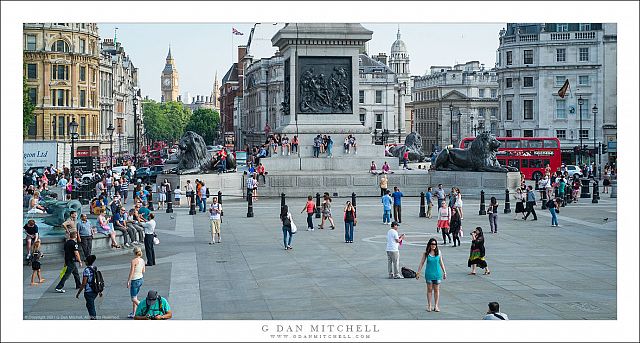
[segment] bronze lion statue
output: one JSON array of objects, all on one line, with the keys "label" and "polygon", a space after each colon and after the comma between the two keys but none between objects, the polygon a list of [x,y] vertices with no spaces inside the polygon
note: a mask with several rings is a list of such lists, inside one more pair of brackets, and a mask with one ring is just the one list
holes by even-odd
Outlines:
[{"label": "bronze lion statue", "polygon": [[496,153],[501,143],[489,132],[483,132],[477,136],[468,148],[464,149],[457,148],[443,149],[436,158],[434,168],[436,170],[465,171],[502,172],[516,171],[519,169],[512,167],[505,167],[500,164],[496,157]]},{"label": "bronze lion statue", "polygon": [[414,162],[421,162],[425,160],[425,156],[422,150],[422,140],[420,135],[416,132],[412,132],[406,136],[405,140],[405,144],[401,146],[396,146],[389,149],[389,151],[394,157],[398,157],[401,163],[405,150],[408,150],[409,152],[408,160]]},{"label": "bronze lion statue", "polygon": [[[205,173],[210,172],[216,169],[219,163],[217,157],[212,153],[208,151],[203,138],[198,134],[192,131],[187,131],[180,140],[178,145],[180,150],[180,155],[177,170],[178,174],[186,174]],[[235,170],[236,166],[236,161],[233,154],[227,151],[227,157],[226,170]]]}]

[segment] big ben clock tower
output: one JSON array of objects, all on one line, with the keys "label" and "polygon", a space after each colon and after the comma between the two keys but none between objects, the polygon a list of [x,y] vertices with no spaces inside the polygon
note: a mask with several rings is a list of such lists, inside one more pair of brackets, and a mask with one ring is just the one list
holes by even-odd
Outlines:
[{"label": "big ben clock tower", "polygon": [[166,63],[161,75],[161,80],[162,102],[177,101],[179,93],[179,85],[178,81],[179,77],[178,72],[171,54],[171,49],[169,46],[169,51],[166,59]]}]

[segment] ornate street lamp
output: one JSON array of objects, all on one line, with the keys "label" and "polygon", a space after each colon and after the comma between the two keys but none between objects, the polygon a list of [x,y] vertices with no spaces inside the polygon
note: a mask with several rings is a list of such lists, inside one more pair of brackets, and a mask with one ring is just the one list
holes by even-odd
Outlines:
[{"label": "ornate street lamp", "polygon": [[454,108],[452,104],[449,105],[450,115],[450,135],[451,145],[453,145],[453,108]]},{"label": "ornate street lamp", "polygon": [[461,120],[462,114],[458,109],[458,114],[457,112],[458,118],[458,139],[461,143],[462,138],[461,129]]},{"label": "ornate street lamp", "polygon": [[110,143],[110,169],[113,170],[113,134],[115,130],[113,123],[110,123],[107,129],[108,133],[109,131]]},{"label": "ornate street lamp", "polygon": [[138,153],[139,145],[138,141],[139,139],[138,128],[139,124],[137,107],[138,105],[138,97],[140,93],[139,90],[136,92],[134,92],[132,102],[133,100],[134,122],[134,165],[137,167],[135,168],[139,167],[138,162]]},{"label": "ornate street lamp", "polygon": [[584,101],[580,94],[578,101],[580,114],[579,115],[580,129],[578,135],[579,135],[580,143],[580,148],[579,153],[580,151],[579,160],[579,164],[582,165],[583,161],[582,157],[584,148],[583,146],[582,127],[582,108]]},{"label": "ornate street lamp", "polygon": [[474,125],[474,117],[472,113],[470,116],[471,123],[471,127],[469,128],[473,131],[473,135],[475,138],[476,134],[476,127]]},{"label": "ornate street lamp", "polygon": [[69,125],[69,130],[71,138],[71,178],[70,182],[72,182],[72,190],[71,199],[74,199],[75,193],[75,140],[78,139],[78,135],[77,131],[79,124],[75,121],[74,117]]},{"label": "ornate street lamp", "polygon": [[[598,108],[596,104],[595,103],[592,109],[594,126],[593,137],[593,143],[594,159],[595,162],[595,155],[597,147],[596,146],[596,124],[597,120],[596,119],[598,111]],[[594,180],[595,178],[595,169],[594,171]],[[600,169],[600,166],[597,168]],[[599,150],[598,153],[599,155]]]}]

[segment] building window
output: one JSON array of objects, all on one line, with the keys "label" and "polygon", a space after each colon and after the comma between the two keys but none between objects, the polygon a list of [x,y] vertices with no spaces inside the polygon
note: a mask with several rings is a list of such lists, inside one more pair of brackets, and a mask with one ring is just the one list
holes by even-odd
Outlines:
[{"label": "building window", "polygon": [[512,88],[513,86],[513,79],[511,78],[506,78],[506,88]]},{"label": "building window", "polygon": [[86,40],[84,39],[80,39],[79,42],[79,53],[84,54],[86,53]]},{"label": "building window", "polygon": [[37,105],[37,88],[29,88],[28,91],[28,96],[29,100],[32,105]]},{"label": "building window", "polygon": [[485,115],[485,108],[479,108],[478,110],[478,114],[480,117],[484,117]]},{"label": "building window", "polygon": [[579,130],[580,136],[580,138],[585,139],[589,139],[589,130],[587,129],[582,129],[584,130]]},{"label": "building window", "polygon": [[495,118],[497,118],[497,108],[492,108],[490,109],[491,113],[491,116]]},{"label": "building window", "polygon": [[591,29],[590,23],[585,23],[587,24],[579,24],[579,31],[590,31]]},{"label": "building window", "polygon": [[66,91],[62,89],[53,89],[52,88],[51,93],[52,106],[68,106],[68,91]]},{"label": "building window", "polygon": [[556,100],[556,119],[565,119],[567,118],[566,113],[566,104],[565,100]]},{"label": "building window", "polygon": [[523,80],[524,78],[523,86],[526,87],[533,87],[533,77],[524,77]]},{"label": "building window", "polygon": [[382,126],[383,122],[382,121],[383,115],[380,113],[376,113],[375,116],[376,120],[375,127],[377,129],[382,130]]},{"label": "building window", "polygon": [[69,75],[68,71],[69,67],[65,65],[52,65],[52,80],[68,80]]},{"label": "building window", "polygon": [[37,79],[37,64],[27,64],[27,78],[31,80]]},{"label": "building window", "polygon": [[586,120],[590,119],[591,108],[590,108],[589,104],[589,100],[585,99],[583,99],[583,104],[581,108],[581,118],[584,120]]},{"label": "building window", "polygon": [[533,64],[533,50],[524,50],[524,64]]},{"label": "building window", "polygon": [[523,137],[534,137],[533,132],[533,130],[523,130]]},{"label": "building window", "polygon": [[511,130],[506,130],[506,134],[505,132],[506,137],[513,137],[513,131]]},{"label": "building window", "polygon": [[360,104],[364,104],[365,100],[365,92],[362,90],[360,90],[359,93],[359,102]]},{"label": "building window", "polygon": [[84,90],[80,90],[79,95],[80,103],[80,107],[86,107],[86,91]]},{"label": "building window", "polygon": [[562,140],[566,139],[566,130],[556,130],[556,136],[558,139],[562,139]]},{"label": "building window", "polygon": [[506,120],[513,120],[512,107],[512,101],[506,101]]},{"label": "building window", "polygon": [[366,115],[365,113],[360,113],[359,116],[360,121],[362,125],[365,125]]},{"label": "building window", "polygon": [[524,100],[523,102],[524,116],[524,120],[533,120],[533,100]]},{"label": "building window", "polygon": [[30,51],[36,50],[36,36],[34,35],[26,35],[26,50],[32,50]]},{"label": "building window", "polygon": [[589,61],[589,48],[579,48],[579,60],[580,62],[584,62]]},{"label": "building window", "polygon": [[556,49],[556,58],[557,62],[565,62],[566,60],[566,49],[564,48],[558,48],[560,49]]},{"label": "building window", "polygon": [[81,116],[80,119],[80,135],[82,136],[86,136],[87,127],[86,120],[86,116]]},{"label": "building window", "polygon": [[81,66],[80,68],[79,77],[79,81],[86,81],[86,68],[85,66]]},{"label": "building window", "polygon": [[497,89],[491,89],[491,98],[497,98]]},{"label": "building window", "polygon": [[555,85],[556,87],[560,87],[563,86],[566,80],[566,76],[555,76]]},{"label": "building window", "polygon": [[479,98],[484,98],[485,94],[485,90],[483,89],[479,89]]},{"label": "building window", "polygon": [[380,90],[376,90],[375,97],[375,103],[379,104],[382,103],[382,91]]},{"label": "building window", "polygon": [[65,134],[65,117],[63,116],[58,116],[57,120],[58,126],[58,135],[60,136],[64,136]]},{"label": "building window", "polygon": [[579,85],[588,86],[589,84],[589,76],[587,75],[582,75],[578,76],[578,83]]},{"label": "building window", "polygon": [[508,65],[512,65],[513,63],[512,55],[512,51],[507,51],[506,54],[506,64]]},{"label": "building window", "polygon": [[556,31],[559,32],[567,32],[568,30],[568,24],[566,23],[562,23],[564,24],[556,24]]},{"label": "building window", "polygon": [[51,50],[57,52],[69,52],[69,48],[68,44],[64,41],[63,40],[59,40],[52,44]]}]

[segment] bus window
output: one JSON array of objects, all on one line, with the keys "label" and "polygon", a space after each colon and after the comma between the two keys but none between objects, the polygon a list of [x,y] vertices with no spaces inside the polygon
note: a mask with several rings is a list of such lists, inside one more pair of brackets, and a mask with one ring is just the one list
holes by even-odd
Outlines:
[{"label": "bus window", "polygon": [[558,144],[557,141],[553,140],[545,140],[544,143],[544,148],[558,148]]},{"label": "bus window", "polygon": [[542,168],[544,167],[542,163],[544,162],[540,159],[531,159],[529,162],[529,168]]},{"label": "bus window", "polygon": [[546,159],[548,160],[543,160],[543,164],[546,168],[547,165],[550,165],[550,160]]},{"label": "bus window", "polygon": [[543,142],[540,140],[531,140],[530,139],[528,148],[542,148],[543,146]]},{"label": "bus window", "polygon": [[520,148],[520,141],[518,140],[508,140],[504,142],[504,147],[507,148]]},{"label": "bus window", "polygon": [[[516,159],[509,159],[507,163],[509,167],[514,167],[520,169],[520,161]],[[522,160],[525,161],[527,160]]]},{"label": "bus window", "polygon": [[465,149],[469,147],[473,141],[465,141],[464,143],[464,147]]},{"label": "bus window", "polygon": [[528,168],[529,166],[529,160],[525,159],[520,160],[522,161],[522,168]]}]

